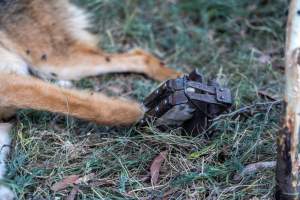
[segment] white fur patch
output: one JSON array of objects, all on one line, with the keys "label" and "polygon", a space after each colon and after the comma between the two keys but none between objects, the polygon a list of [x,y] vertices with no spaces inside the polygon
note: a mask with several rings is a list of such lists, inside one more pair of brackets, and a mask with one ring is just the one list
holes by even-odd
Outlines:
[{"label": "white fur patch", "polygon": [[22,75],[27,75],[29,74],[28,67],[27,63],[19,56],[5,49],[0,47],[0,69],[1,73],[17,74]]},{"label": "white fur patch", "polygon": [[5,161],[7,156],[9,152],[9,146],[11,142],[11,140],[9,134],[11,128],[11,124],[7,123],[0,123],[0,179],[3,178],[6,172]]},{"label": "white fur patch", "polygon": [[86,30],[90,27],[89,16],[83,10],[79,8],[74,5],[71,4],[67,6],[68,15],[65,22],[66,23],[66,27],[69,31],[69,32],[74,38],[75,39],[89,45],[94,46],[96,47],[98,40],[96,37]]},{"label": "white fur patch", "polygon": [[74,86],[72,82],[67,80],[59,80],[55,83],[59,86],[65,88],[73,88]]},{"label": "white fur patch", "polygon": [[[4,179],[3,178],[6,172],[6,169],[5,162],[7,158],[7,156],[9,152],[9,145],[11,144],[11,140],[9,134],[10,131],[12,126],[8,123],[0,123],[0,179]],[[8,188],[5,186],[1,185],[0,188],[0,200],[13,200],[15,196],[13,192]]]}]

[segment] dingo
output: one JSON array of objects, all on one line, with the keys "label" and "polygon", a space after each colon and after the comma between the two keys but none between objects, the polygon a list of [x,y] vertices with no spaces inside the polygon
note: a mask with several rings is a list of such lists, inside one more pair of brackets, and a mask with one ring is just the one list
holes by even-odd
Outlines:
[{"label": "dingo", "polygon": [[[0,68],[1,72],[0,79],[0,118],[4,120],[13,115],[16,109],[29,108],[66,114],[105,125],[127,125],[138,121],[144,114],[142,106],[138,103],[116,98],[110,98],[102,94],[91,93],[63,88],[37,78],[42,77],[47,79],[68,80],[77,80],[85,77],[114,72],[131,72],[142,73],[156,80],[163,80],[176,77],[181,74],[169,68],[162,62],[143,50],[138,49],[122,54],[107,54],[97,48],[98,39],[86,30],[89,25],[87,15],[81,10],[67,0],[0,0]],[[2,150],[0,156],[0,180],[6,172],[4,162],[9,150],[10,139],[8,135],[10,124],[0,122],[0,146]],[[14,194],[7,188],[0,185],[0,200],[14,199]],[[36,77],[31,76],[33,71]]]}]

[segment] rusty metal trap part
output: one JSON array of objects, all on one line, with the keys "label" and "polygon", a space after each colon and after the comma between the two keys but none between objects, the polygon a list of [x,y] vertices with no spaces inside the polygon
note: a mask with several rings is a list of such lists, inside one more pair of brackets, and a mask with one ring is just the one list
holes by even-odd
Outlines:
[{"label": "rusty metal trap part", "polygon": [[210,121],[230,108],[233,102],[229,88],[222,87],[215,81],[210,81],[206,84],[202,75],[196,70],[177,79],[172,79],[165,82],[158,88],[154,91],[144,100],[144,104],[147,109],[145,117],[140,124],[143,124],[160,118],[175,106],[182,105],[187,105],[194,110],[192,118],[191,118],[179,125],[189,133],[194,134],[199,134],[206,130],[210,124]]}]

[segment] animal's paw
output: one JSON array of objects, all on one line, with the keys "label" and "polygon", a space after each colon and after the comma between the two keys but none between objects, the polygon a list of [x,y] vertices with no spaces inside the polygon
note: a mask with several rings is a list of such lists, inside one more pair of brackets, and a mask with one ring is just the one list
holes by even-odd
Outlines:
[{"label": "animal's paw", "polygon": [[5,186],[0,186],[0,200],[13,200],[15,199],[15,195],[10,189]]},{"label": "animal's paw", "polygon": [[174,126],[179,126],[183,124],[186,121],[192,118],[194,111],[196,110],[189,105],[187,104],[182,104],[180,105],[174,106],[172,109],[167,112],[161,117],[157,120],[157,124],[159,125]]}]

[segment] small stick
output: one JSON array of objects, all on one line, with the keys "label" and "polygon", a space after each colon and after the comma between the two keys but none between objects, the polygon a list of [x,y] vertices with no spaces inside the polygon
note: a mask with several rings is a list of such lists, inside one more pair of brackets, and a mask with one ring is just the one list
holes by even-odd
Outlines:
[{"label": "small stick", "polygon": [[253,174],[260,170],[270,169],[275,168],[276,164],[276,161],[268,161],[264,162],[259,162],[250,164],[245,167],[242,171],[242,172],[235,174],[233,178],[236,181],[238,181],[242,179],[242,177],[247,176],[245,175]]}]

